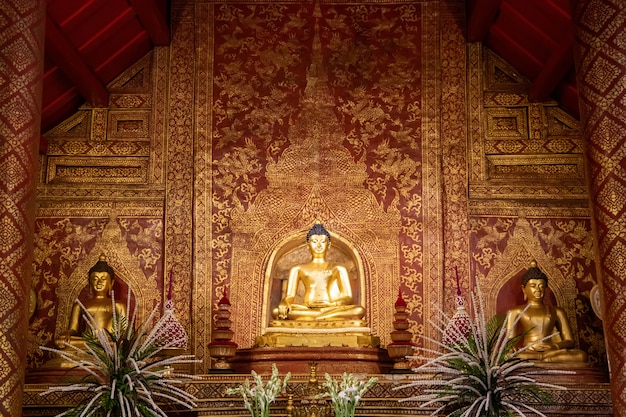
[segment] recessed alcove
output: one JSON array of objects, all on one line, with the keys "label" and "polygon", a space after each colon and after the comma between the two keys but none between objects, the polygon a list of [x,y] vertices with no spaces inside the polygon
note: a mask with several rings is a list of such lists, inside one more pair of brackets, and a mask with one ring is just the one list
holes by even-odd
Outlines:
[{"label": "recessed alcove", "polygon": [[[267,309],[264,313],[265,317],[264,326],[268,325],[272,318],[271,310],[276,307],[284,296],[291,267],[308,262],[312,259],[306,243],[306,232],[292,234],[279,242],[274,249],[268,259],[265,277],[265,303]],[[362,295],[365,287],[366,275],[364,264],[356,247],[343,237],[335,233],[331,233],[331,243],[326,258],[329,262],[333,262],[343,265],[347,270],[349,275],[353,299],[353,304],[365,306]],[[301,302],[305,287],[300,283],[295,301],[296,303]],[[338,290],[335,285],[331,290],[331,295]]]}]

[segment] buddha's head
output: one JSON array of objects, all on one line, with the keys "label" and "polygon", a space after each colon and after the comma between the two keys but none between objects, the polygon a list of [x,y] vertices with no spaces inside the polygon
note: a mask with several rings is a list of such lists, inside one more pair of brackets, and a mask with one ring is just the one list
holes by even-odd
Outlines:
[{"label": "buddha's head", "polygon": [[306,236],[306,242],[308,243],[312,235],[323,235],[327,236],[328,242],[330,242],[331,238],[330,234],[321,223],[315,223],[311,229],[308,232]]},{"label": "buddha's head", "polygon": [[545,294],[545,291],[548,285],[548,278],[536,265],[536,263],[532,262],[531,266],[523,276],[522,279],[522,289],[524,294],[524,298],[530,301],[541,302]]},{"label": "buddha's head", "polygon": [[537,267],[536,262],[532,261],[530,268],[527,271],[522,277],[521,281],[522,287],[525,287],[528,282],[532,279],[537,280],[544,280],[546,288],[548,285],[548,276],[544,273]]},{"label": "buddha's head", "polygon": [[88,280],[90,291],[93,295],[101,295],[110,296],[115,276],[113,268],[108,264],[104,255],[100,255],[99,260],[90,269],[88,273]]},{"label": "buddha's head", "polygon": [[324,227],[321,223],[315,223],[313,227],[309,231],[306,236],[306,240],[307,244],[312,255],[317,256],[323,256],[327,251],[329,247],[331,242],[331,238],[330,234]]}]

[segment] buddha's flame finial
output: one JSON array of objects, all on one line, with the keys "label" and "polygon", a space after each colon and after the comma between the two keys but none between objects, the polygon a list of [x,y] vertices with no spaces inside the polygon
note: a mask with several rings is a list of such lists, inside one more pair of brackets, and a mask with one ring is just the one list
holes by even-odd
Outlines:
[{"label": "buddha's flame finial", "polygon": [[223,295],[219,302],[217,303],[220,305],[231,305],[228,296],[228,288],[226,285],[224,288]]},{"label": "buddha's flame finial", "polygon": [[407,305],[403,298],[402,293],[401,287],[399,287],[398,296],[398,297],[395,304],[396,307],[406,307]]}]

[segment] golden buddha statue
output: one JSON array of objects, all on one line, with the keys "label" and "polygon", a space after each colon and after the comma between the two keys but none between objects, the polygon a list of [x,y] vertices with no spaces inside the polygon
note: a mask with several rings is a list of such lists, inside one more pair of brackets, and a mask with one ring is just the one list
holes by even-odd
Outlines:
[{"label": "golden buddha statue", "polygon": [[[551,362],[582,363],[587,362],[587,354],[583,351],[574,348],[575,344],[572,333],[565,311],[561,308],[550,305],[544,303],[545,291],[548,285],[548,278],[533,262],[522,278],[522,290],[528,303],[511,309],[507,326],[512,335],[523,334],[523,345],[528,348],[524,351],[519,353],[519,357],[539,362]],[[523,333],[518,333],[516,326],[522,329]],[[519,316],[517,326],[514,325]],[[551,334],[556,334],[547,339]]]},{"label": "golden buddha statue", "polygon": [[[115,277],[113,268],[109,266],[104,255],[101,255],[99,259],[94,266],[92,266],[88,273],[88,281],[90,292],[92,297],[82,302],[85,309],[92,317],[96,326],[111,331],[113,323],[113,305],[111,297],[111,293]],[[84,322],[82,307],[77,301],[72,306],[68,327],[64,332],[55,339],[55,344],[58,348],[63,349],[67,347],[67,344],[83,347],[84,343],[81,336],[87,326]],[[126,309],[124,304],[119,301],[115,301],[115,311],[116,315],[126,315]]]},{"label": "golden buddha statue", "polygon": [[[306,236],[306,243],[312,258],[308,263],[296,265],[291,268],[288,276],[286,293],[284,297],[272,312],[273,318],[281,320],[312,321],[345,320],[360,320],[366,313],[362,306],[354,304],[350,280],[347,268],[339,263],[328,261],[326,256],[331,243],[331,236],[321,223],[316,223],[309,231]],[[298,288],[301,283],[304,287],[304,295],[301,303],[295,303]]]},{"label": "golden buddha statue", "polygon": [[256,338],[256,346],[267,347],[303,346],[314,347],[342,346],[347,347],[378,347],[381,339],[372,335],[364,319],[365,309],[356,303],[347,266],[341,262],[329,260],[327,256],[331,243],[330,233],[319,223],[315,223],[306,236],[306,246],[311,257],[309,261],[291,266],[288,273],[286,288],[281,300],[271,311],[273,318],[266,329],[265,334]]}]

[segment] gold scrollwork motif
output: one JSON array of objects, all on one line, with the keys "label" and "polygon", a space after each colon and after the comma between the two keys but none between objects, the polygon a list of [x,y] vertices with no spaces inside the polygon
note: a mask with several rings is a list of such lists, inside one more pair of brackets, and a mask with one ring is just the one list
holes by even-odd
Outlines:
[{"label": "gold scrollwork motif", "polygon": [[[473,47],[469,49],[475,68],[470,68],[471,80],[470,107],[480,109],[470,120],[471,165],[470,198],[484,199],[499,196],[516,199],[529,197],[554,200],[571,199],[586,200],[586,194],[582,136],[578,121],[568,115],[553,102],[530,103],[526,95],[528,82],[520,77],[510,66],[487,48]],[[502,180],[508,181],[503,186]]]},{"label": "gold scrollwork motif", "polygon": [[[363,257],[367,278],[367,293],[363,294],[362,302],[367,305],[371,326],[376,333],[385,336],[391,332],[392,311],[384,307],[393,304],[399,281],[397,264],[399,251],[393,248],[400,230],[399,214],[395,206],[383,211],[372,190],[363,189],[363,185],[367,180],[367,165],[360,160],[356,161],[344,146],[345,136],[334,112],[334,101],[328,86],[329,78],[323,65],[320,42],[316,36],[313,43],[312,63],[307,73],[307,85],[302,101],[302,109],[291,127],[290,137],[296,138],[276,161],[268,160],[266,168],[267,187],[250,203],[244,201],[232,210],[232,300],[237,343],[249,347],[267,324],[267,297],[263,297],[267,282],[263,282],[266,257],[281,240],[299,230],[308,229],[315,220],[321,220],[327,227],[354,243]],[[388,170],[393,175],[405,172],[414,175],[416,167],[410,166],[404,157]],[[381,164],[394,152],[385,144],[381,148]],[[375,241],[386,241],[387,245],[375,245]],[[403,188],[401,193],[403,199],[408,190]],[[250,311],[250,306],[262,306]]]}]

